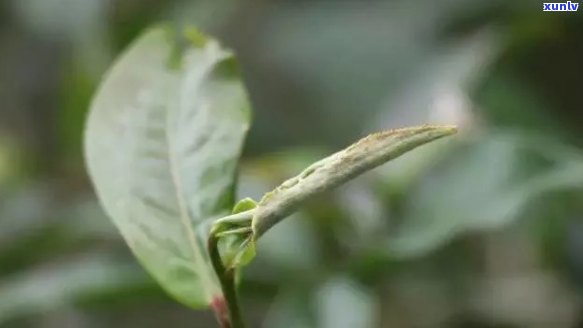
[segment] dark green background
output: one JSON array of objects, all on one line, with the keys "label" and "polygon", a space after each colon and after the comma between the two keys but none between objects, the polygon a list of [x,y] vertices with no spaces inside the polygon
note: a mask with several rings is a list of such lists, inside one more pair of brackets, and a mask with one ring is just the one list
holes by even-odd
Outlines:
[{"label": "dark green background", "polygon": [[84,168],[81,146],[84,118],[92,93],[115,56],[147,26],[162,21],[196,25],[221,39],[238,54],[254,107],[254,123],[246,145],[238,196],[257,198],[310,163],[375,130],[426,123],[456,123],[462,128],[459,137],[427,146],[319,198],[265,236],[255,262],[245,272],[241,292],[250,327],[282,328],[473,327],[578,327],[583,325],[583,21],[582,13],[542,13],[542,2],[493,0],[351,1],[22,0],[0,1],[0,327],[215,327],[211,313],[188,310],[167,297],[140,268],[96,202]]}]

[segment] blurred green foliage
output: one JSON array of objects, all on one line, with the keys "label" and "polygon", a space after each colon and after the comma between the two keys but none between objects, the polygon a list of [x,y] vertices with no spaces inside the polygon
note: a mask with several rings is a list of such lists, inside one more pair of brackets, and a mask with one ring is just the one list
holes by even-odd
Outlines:
[{"label": "blurred green foliage", "polygon": [[0,2],[0,289],[0,327],[213,327],[212,314],[191,311],[172,302],[137,265],[120,237],[96,203],[81,156],[81,134],[90,97],[112,59],[145,27],[163,20],[195,24],[220,38],[238,54],[254,106],[254,124],[245,151],[238,194],[257,198],[310,163],[372,131],[427,122],[460,124],[463,133],[454,141],[443,141],[397,160],[311,202],[304,210],[280,224],[261,241],[257,259],[247,270],[241,287],[245,310],[253,327],[575,327],[582,324],[583,252],[583,124],[582,97],[583,20],[578,13],[543,13],[541,3],[531,1],[427,0],[405,1],[257,1],[17,0]]}]

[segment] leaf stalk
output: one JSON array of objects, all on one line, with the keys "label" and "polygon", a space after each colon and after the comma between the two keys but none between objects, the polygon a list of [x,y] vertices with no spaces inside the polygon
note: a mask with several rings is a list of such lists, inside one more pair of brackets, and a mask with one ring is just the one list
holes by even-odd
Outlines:
[{"label": "leaf stalk", "polygon": [[211,230],[208,240],[208,250],[213,268],[219,280],[223,294],[223,299],[226,304],[228,315],[228,320],[225,319],[225,315],[215,308],[217,319],[222,326],[222,328],[245,328],[245,325],[240,308],[237,293],[235,281],[235,268],[225,268],[220,253],[218,245],[219,237],[218,235],[221,231],[221,225],[217,224]]}]

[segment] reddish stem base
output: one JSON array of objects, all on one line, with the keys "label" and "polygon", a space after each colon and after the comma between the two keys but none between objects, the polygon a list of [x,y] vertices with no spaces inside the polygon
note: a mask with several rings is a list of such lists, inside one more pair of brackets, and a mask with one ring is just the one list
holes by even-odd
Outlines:
[{"label": "reddish stem base", "polygon": [[221,296],[217,296],[212,299],[211,305],[216,317],[222,328],[231,328],[230,318],[229,315],[229,311],[225,299]]}]

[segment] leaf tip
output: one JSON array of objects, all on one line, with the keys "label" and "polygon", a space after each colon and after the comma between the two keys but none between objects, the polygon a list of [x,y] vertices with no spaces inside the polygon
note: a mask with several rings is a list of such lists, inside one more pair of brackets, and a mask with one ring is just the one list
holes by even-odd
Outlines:
[{"label": "leaf tip", "polygon": [[438,125],[426,124],[421,126],[413,128],[406,128],[402,130],[408,129],[413,135],[417,134],[422,133],[433,137],[429,139],[437,139],[457,134],[458,132],[458,127],[455,125]]},{"label": "leaf tip", "polygon": [[438,129],[442,131],[444,135],[453,135],[458,133],[458,127],[455,125],[440,125],[442,126],[437,126]]},{"label": "leaf tip", "polygon": [[188,26],[183,29],[183,34],[184,38],[191,42],[192,45],[199,48],[204,48],[209,40],[208,41],[208,37],[197,28],[192,26]]},{"label": "leaf tip", "polygon": [[239,201],[233,208],[232,213],[235,214],[250,210],[256,207],[257,207],[257,202],[256,202],[251,198],[247,197]]}]

